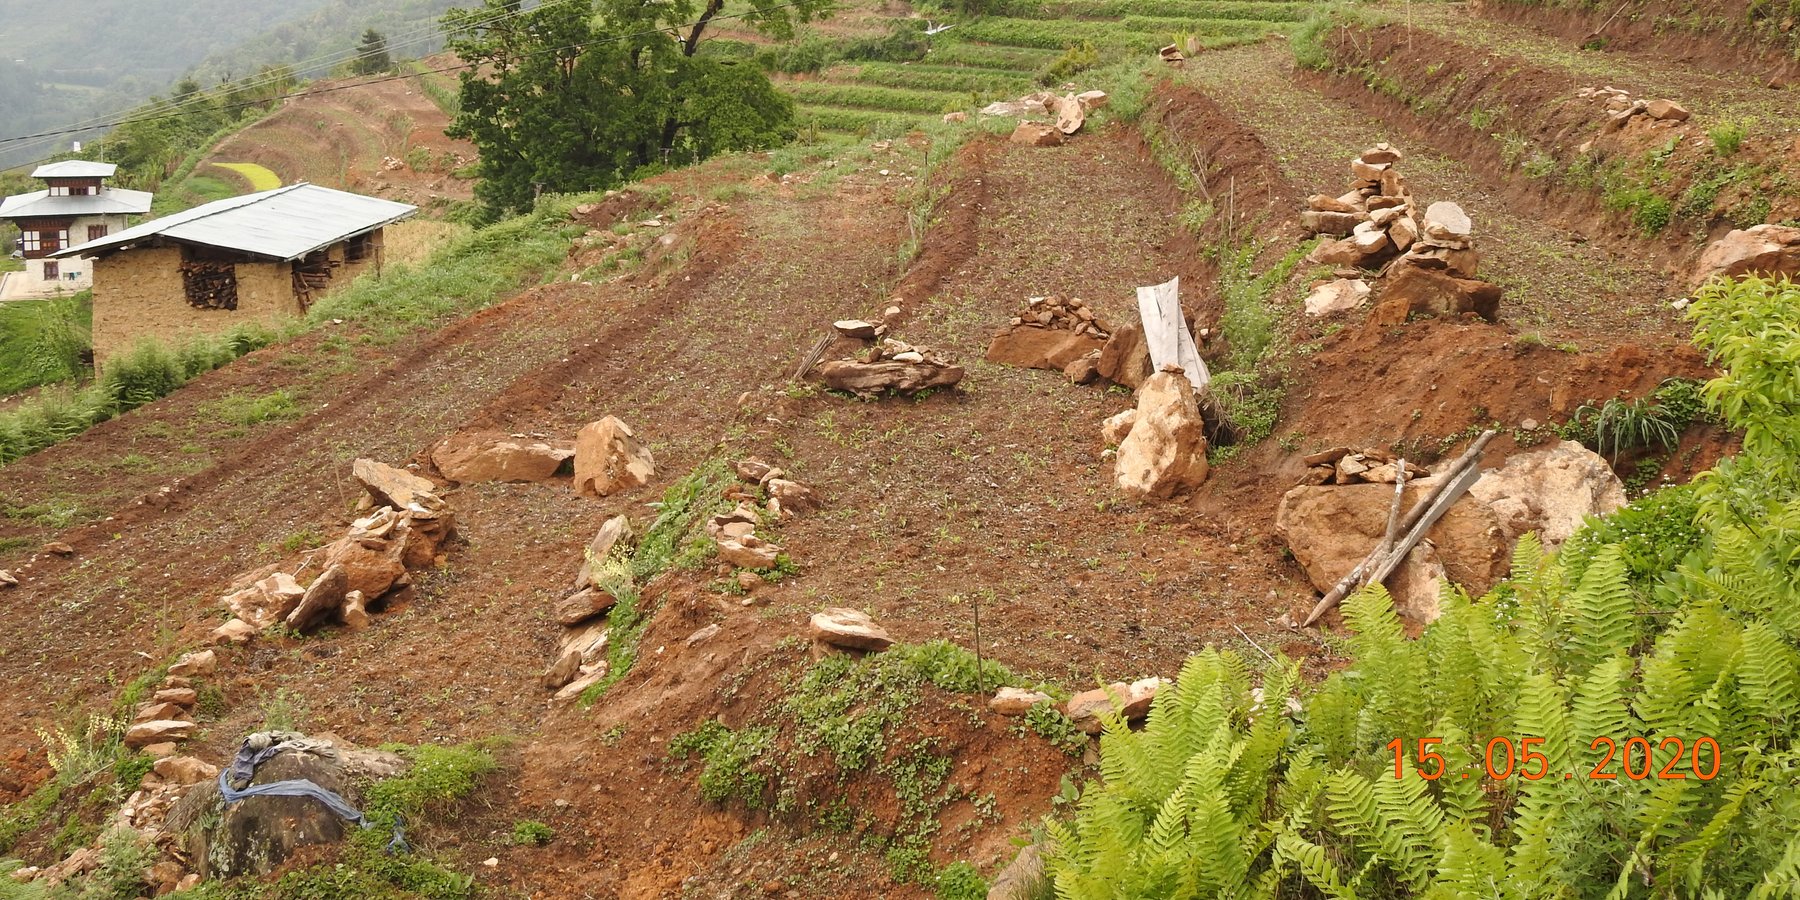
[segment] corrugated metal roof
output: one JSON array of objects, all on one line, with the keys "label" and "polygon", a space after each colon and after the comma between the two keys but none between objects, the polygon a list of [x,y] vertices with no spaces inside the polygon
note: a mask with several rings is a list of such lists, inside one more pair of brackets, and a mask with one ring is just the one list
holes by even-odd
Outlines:
[{"label": "corrugated metal roof", "polygon": [[86,178],[93,177],[108,178],[115,174],[117,166],[113,164],[81,160],[66,160],[41,166],[32,172],[32,178]]},{"label": "corrugated metal roof", "polygon": [[98,195],[50,196],[47,190],[12,196],[0,202],[0,218],[47,217],[65,217],[110,214],[143,214],[150,211],[153,195],[148,192],[103,187]]},{"label": "corrugated metal roof", "polygon": [[404,219],[418,210],[411,205],[301,183],[206,204],[55,253],[52,257],[87,256],[125,246],[155,236],[284,260],[295,259],[344,239]]}]

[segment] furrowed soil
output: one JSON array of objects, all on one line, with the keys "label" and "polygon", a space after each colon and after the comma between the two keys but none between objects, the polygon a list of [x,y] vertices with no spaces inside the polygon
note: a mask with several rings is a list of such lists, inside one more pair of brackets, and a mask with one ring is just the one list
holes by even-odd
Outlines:
[{"label": "furrowed soil", "polygon": [[[607,414],[625,419],[656,454],[652,484],[597,500],[574,496],[569,483],[446,485],[460,538],[364,631],[269,637],[220,651],[223,700],[187,752],[215,761],[276,714],[363,745],[506,739],[502,767],[458,821],[421,826],[418,842],[505,897],[927,896],[925,888],[896,880],[875,842],[787,815],[701,800],[692,767],[670,762],[669,740],[713,718],[738,728],[776,706],[806,663],[807,617],[825,605],[863,608],[903,643],[948,639],[1030,676],[1082,690],[1101,680],[1170,676],[1207,644],[1295,657],[1316,677],[1334,666],[1331,640],[1276,623],[1317,597],[1271,527],[1279,497],[1302,476],[1301,454],[1333,445],[1393,448],[1428,463],[1484,427],[1503,429],[1486,462],[1538,443],[1586,402],[1648,395],[1665,377],[1706,375],[1677,311],[1680,254],[1608,228],[1596,206],[1549,207],[1476,149],[1353,93],[1343,81],[1296,71],[1284,45],[1268,43],[1203,54],[1153,93],[1146,114],[1179,157],[1199,160],[1202,190],[1237,213],[1192,229],[1182,221],[1189,201],[1136,128],[1109,122],[1057,148],[1028,148],[982,133],[928,174],[922,136],[876,143],[775,179],[755,154],[658,177],[659,205],[627,195],[584,219],[593,234],[658,215],[646,260],[612,280],[571,281],[596,262],[590,250],[497,307],[403,335],[339,324],[252,354],[158,401],[0,471],[0,564],[22,577],[0,609],[0,681],[17,712],[0,723],[1,790],[16,799],[50,775],[36,730],[107,708],[123,684],[179,650],[199,645],[223,617],[218,598],[234,575],[275,563],[291,569],[356,518],[355,458],[430,467],[429,448],[461,430],[564,436]],[[1285,336],[1266,368],[1286,386],[1275,434],[1220,463],[1205,486],[1179,501],[1128,501],[1115,488],[1099,424],[1132,404],[1130,393],[982,361],[988,341],[1031,296],[1077,295],[1112,323],[1136,316],[1133,288],[1181,276],[1186,303],[1218,359],[1224,307],[1214,246],[1225,234],[1258,241],[1258,270],[1300,246],[1300,198],[1345,190],[1350,158],[1380,139],[1399,143],[1415,197],[1459,202],[1474,217],[1485,276],[1507,288],[1499,323],[1438,319],[1382,328],[1351,316],[1308,321],[1299,304],[1319,272],[1303,265],[1267,298]],[[631,674],[591,707],[551,701],[538,682],[560,635],[553,611],[597,526],[615,514],[646,526],[666,486],[687,472],[753,454],[779,465],[824,500],[768,536],[787,549],[799,572],[743,592],[727,570],[673,571],[645,587],[650,620]],[[985,697],[929,691],[905,731],[955,759],[930,861],[968,860],[991,875],[1082,763],[985,709]],[[917,397],[859,401],[790,378],[834,319],[877,317],[900,305],[893,337],[948,352],[969,369],[960,388]],[[811,795],[841,795],[882,832],[905,814],[891,789],[822,767],[794,773]],[[279,389],[295,397],[294,415],[248,426],[228,423],[224,409]],[[1709,465],[1729,440],[1701,428],[1666,463],[1670,479]],[[530,819],[557,829],[549,847],[512,847],[510,823]],[[907,224],[924,178],[943,193],[922,235]],[[27,835],[13,854],[48,865],[52,824]],[[219,154],[299,177],[228,142]],[[31,552],[55,539],[75,549],[68,558]]]}]

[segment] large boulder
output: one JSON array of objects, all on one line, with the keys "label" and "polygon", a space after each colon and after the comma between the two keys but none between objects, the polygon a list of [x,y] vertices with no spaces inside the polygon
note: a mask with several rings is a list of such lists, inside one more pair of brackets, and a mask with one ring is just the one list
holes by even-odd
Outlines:
[{"label": "large boulder", "polygon": [[407,567],[404,561],[404,546],[398,541],[385,538],[345,536],[324,548],[323,566],[327,568],[340,567],[345,573],[345,592],[358,591],[368,598],[379,598],[405,576]]},{"label": "large boulder", "polygon": [[[1282,497],[1274,525],[1314,587],[1322,593],[1328,591],[1371,552],[1384,537],[1395,488],[1389,484],[1367,483],[1294,487]],[[1421,625],[1435,617],[1440,572],[1477,594],[1485,592],[1507,574],[1513,542],[1493,510],[1486,504],[1465,497],[1450,508],[1426,535],[1427,542],[1410,554],[1386,584],[1398,610]],[[1404,509],[1411,509],[1438,483],[1441,476],[1410,481],[1405,490]]]},{"label": "large boulder", "polygon": [[1376,325],[1401,325],[1414,315],[1453,317],[1473,313],[1490,322],[1497,320],[1502,290],[1500,286],[1492,283],[1456,277],[1447,271],[1414,264],[1408,258],[1393,266],[1384,282],[1373,316]]},{"label": "large boulder", "polygon": [[892,645],[894,641],[887,631],[874,622],[872,618],[862,611],[850,608],[833,607],[814,614],[809,623],[811,633],[814,639],[834,646],[867,651],[881,651]]},{"label": "large boulder", "polygon": [[488,482],[532,482],[550,479],[574,456],[574,448],[568,445],[526,440],[499,433],[476,433],[452,436],[432,450],[432,461],[446,478],[463,483]]},{"label": "large boulder", "polygon": [[[253,796],[225,805],[216,778],[197,783],[173,808],[166,823],[201,876],[210,880],[271,873],[302,847],[340,842],[354,826],[313,797]],[[353,806],[359,806],[362,789],[375,780],[401,773],[406,763],[392,752],[324,747],[317,752],[284,751],[260,764],[250,784],[304,779],[337,793]]]},{"label": "large boulder", "polygon": [[609,416],[586,426],[577,434],[574,479],[576,492],[584,496],[603,497],[619,491],[647,484],[655,473],[654,459],[649,449],[637,440],[630,427],[616,417]]},{"label": "large boulder", "polygon": [[1748,274],[1800,276],[1800,228],[1771,224],[1765,224],[1742,230],[1734,230],[1708,247],[1699,258],[1689,287],[1696,288],[1714,276],[1733,277]]},{"label": "large boulder", "polygon": [[1544,449],[1513,455],[1500,468],[1487,470],[1469,491],[1470,497],[1490,507],[1511,541],[1527,532],[1535,532],[1546,548],[1554,549],[1580,528],[1586,518],[1612,512],[1627,504],[1623,485],[1604,459],[1577,442],[1565,441]]},{"label": "large boulder", "polygon": [[1166,498],[1204,483],[1209,473],[1204,425],[1191,385],[1184,375],[1177,371],[1162,371],[1146,379],[1137,391],[1137,415],[1130,431],[1119,446],[1115,463],[1115,478],[1120,489],[1135,496]]},{"label": "large boulder", "polygon": [[1105,345],[1097,338],[1057,329],[1019,326],[998,334],[991,342],[985,356],[987,361],[999,364],[1062,371],[1071,363],[1093,352],[1101,351]]},{"label": "large boulder", "polygon": [[1354,310],[1366,300],[1372,290],[1363,279],[1340,278],[1320,285],[1312,290],[1304,301],[1305,311],[1308,316],[1317,317],[1339,312]]}]

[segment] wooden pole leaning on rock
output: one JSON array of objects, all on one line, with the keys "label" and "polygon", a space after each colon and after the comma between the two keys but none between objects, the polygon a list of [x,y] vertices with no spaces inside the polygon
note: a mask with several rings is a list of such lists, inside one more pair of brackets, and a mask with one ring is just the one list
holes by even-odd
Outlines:
[{"label": "wooden pole leaning on rock", "polygon": [[[1431,492],[1409,511],[1399,526],[1406,536],[1395,544],[1387,537],[1360,563],[1322,598],[1302,623],[1302,627],[1312,626],[1347,595],[1367,583],[1380,583],[1386,580],[1438,520],[1480,477],[1479,458],[1482,450],[1499,432],[1491,430],[1481,433],[1444,474],[1444,480],[1432,488]],[[1396,505],[1403,494],[1403,485],[1397,485]],[[1394,510],[1390,510],[1390,536],[1394,533],[1392,517]]]}]

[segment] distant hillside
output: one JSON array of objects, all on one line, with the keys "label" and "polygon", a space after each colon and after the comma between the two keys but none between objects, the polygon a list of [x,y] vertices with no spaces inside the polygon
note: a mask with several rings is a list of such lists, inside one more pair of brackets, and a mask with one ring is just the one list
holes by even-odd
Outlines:
[{"label": "distant hillside", "polygon": [[[144,0],[72,0],[57,4],[0,0],[0,109],[8,113],[0,126],[0,138],[56,129],[123,110],[167,91],[182,75],[192,73],[204,84],[250,75],[262,66],[286,64],[353,50],[363,29],[373,27],[393,36],[392,52],[399,58],[422,56],[440,47],[434,23],[456,0]],[[90,133],[0,147],[0,167],[19,165],[67,148],[67,140],[97,136]],[[302,68],[302,75],[322,75],[326,66]]]}]

